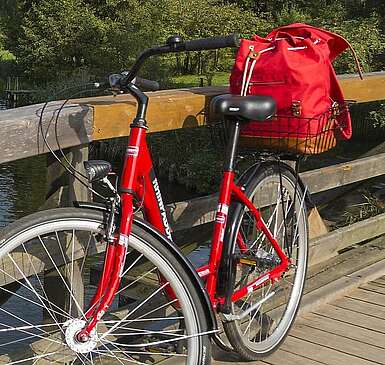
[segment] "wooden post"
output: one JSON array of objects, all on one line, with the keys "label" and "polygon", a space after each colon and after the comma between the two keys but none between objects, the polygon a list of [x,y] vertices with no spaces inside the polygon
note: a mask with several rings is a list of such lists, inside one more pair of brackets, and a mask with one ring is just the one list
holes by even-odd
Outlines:
[{"label": "wooden post", "polygon": [[[44,289],[49,300],[67,312],[69,309],[69,303],[72,302],[71,309],[71,314],[75,317],[79,317],[80,313],[69,294],[68,287],[72,287],[73,295],[80,307],[84,309],[84,284],[81,269],[82,258],[72,263],[70,262],[72,245],[75,245],[76,252],[80,244],[74,236],[69,232],[63,252],[69,260],[69,262],[59,268],[60,274],[54,269],[46,271],[44,275]],[[75,200],[88,201],[90,198],[89,190],[63,167],[51,154],[48,159],[47,179],[48,187],[47,199],[44,208],[52,208],[68,206],[72,206]],[[82,145],[65,151],[65,156],[60,159],[66,165],[68,160],[75,169],[84,175],[85,174],[83,162],[88,159],[88,145]],[[52,320],[48,313],[45,313],[46,322],[51,322]],[[63,295],[63,293],[68,293],[67,295]]]},{"label": "wooden post", "polygon": [[[90,198],[89,190],[65,169],[52,155],[49,155],[47,161],[48,166],[47,171],[47,182],[48,186],[46,200],[45,204],[43,206],[44,209],[68,206],[72,206],[74,200],[88,201]],[[75,169],[84,175],[85,173],[83,162],[88,159],[88,145],[77,146],[65,151],[65,157]],[[65,164],[67,164],[64,157],[60,160]]]}]

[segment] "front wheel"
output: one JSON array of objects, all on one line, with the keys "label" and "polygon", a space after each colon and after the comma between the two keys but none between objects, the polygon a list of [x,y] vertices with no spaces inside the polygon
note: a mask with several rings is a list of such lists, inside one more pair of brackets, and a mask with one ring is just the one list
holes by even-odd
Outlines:
[{"label": "front wheel", "polygon": [[[129,240],[129,246],[120,289],[108,312],[104,315],[86,342],[79,341],[76,335],[86,322],[85,314],[94,293],[101,274],[106,243],[103,239],[105,227],[103,213],[73,208],[63,208],[35,213],[12,224],[0,233],[0,335],[0,364],[50,364],[54,363],[81,364],[107,364],[178,363],[197,365],[206,365],[210,363],[210,343],[203,309],[197,294],[188,277],[175,257],[158,241],[134,224]],[[171,300],[166,294],[168,288],[175,294]]]},{"label": "front wheel", "polygon": [[[258,289],[251,292],[239,301],[232,303],[232,315],[241,317],[243,313],[248,313],[241,319],[224,322],[224,329],[231,344],[238,353],[246,360],[254,360],[267,356],[277,349],[286,336],[296,316],[304,286],[307,265],[308,247],[308,231],[305,195],[292,172],[282,164],[271,164],[266,166],[262,165],[254,178],[245,188],[245,192],[248,197],[259,210],[265,223],[285,254],[291,261],[290,267],[278,281],[273,283],[269,281]],[[232,287],[236,290],[246,286],[250,283],[276,267],[281,262],[270,242],[262,232],[256,229],[256,221],[254,215],[244,206],[237,205],[228,225],[235,227],[234,242],[232,253],[234,261]]]}]

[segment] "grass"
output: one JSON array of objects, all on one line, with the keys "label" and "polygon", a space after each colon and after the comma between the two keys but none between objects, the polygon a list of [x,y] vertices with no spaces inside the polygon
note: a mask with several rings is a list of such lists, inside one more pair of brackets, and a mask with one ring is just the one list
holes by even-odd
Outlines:
[{"label": "grass", "polygon": [[[185,75],[181,76],[172,77],[171,81],[172,87],[176,88],[191,87],[197,87],[201,86],[201,77],[203,80],[203,85],[206,86],[208,85],[208,81],[206,75]],[[212,86],[221,86],[229,84],[229,72],[218,72],[213,75],[212,81]]]},{"label": "grass", "polygon": [[345,224],[343,225],[349,225],[357,222],[377,215],[385,212],[385,207],[383,202],[378,198],[368,191],[367,191],[362,194],[365,201],[363,203],[357,204],[351,206],[352,210],[344,212]]}]

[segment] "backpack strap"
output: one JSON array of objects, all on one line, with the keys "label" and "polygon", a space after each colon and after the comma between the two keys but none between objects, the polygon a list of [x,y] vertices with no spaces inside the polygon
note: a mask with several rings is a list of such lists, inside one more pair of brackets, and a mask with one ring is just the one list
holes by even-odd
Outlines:
[{"label": "backpack strap", "polygon": [[[270,32],[267,38],[274,37],[277,33],[281,32],[285,32],[295,35],[300,31],[304,31],[308,32],[308,36],[321,37],[322,39],[322,35],[329,37],[339,42],[340,46],[339,48],[335,47],[329,50],[332,52],[331,59],[332,60],[341,53],[348,47],[351,51],[356,64],[358,73],[361,79],[363,79],[363,75],[362,68],[356,53],[354,49],[350,43],[343,37],[335,33],[303,23],[296,23],[288,25],[277,28]],[[289,31],[294,31],[294,34],[291,32]]]},{"label": "backpack strap", "polygon": [[363,80],[363,73],[362,68],[357,55],[354,49],[350,43],[346,40],[345,40],[350,50],[351,51],[356,64],[358,72],[359,75],[361,80]]}]

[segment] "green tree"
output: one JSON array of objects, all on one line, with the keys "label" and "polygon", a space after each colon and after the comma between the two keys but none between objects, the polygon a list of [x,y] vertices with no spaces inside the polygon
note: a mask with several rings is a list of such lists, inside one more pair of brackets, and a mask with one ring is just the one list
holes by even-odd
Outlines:
[{"label": "green tree", "polygon": [[21,33],[16,51],[19,61],[27,75],[39,82],[44,82],[57,78],[60,73],[69,74],[75,69],[80,67],[95,68],[102,67],[104,60],[103,50],[106,38],[106,25],[94,15],[91,9],[80,1],[74,0],[65,0],[57,1],[43,0],[34,2],[30,10],[26,12],[21,25]]},{"label": "green tree", "polygon": [[[187,40],[222,35],[226,35],[235,32],[248,36],[267,25],[264,22],[257,18],[254,13],[248,10],[244,10],[234,4],[224,4],[220,5],[217,1],[207,0],[192,0],[187,2],[182,0],[163,0],[163,9],[161,17],[161,39],[165,40],[170,34],[178,34]],[[232,51],[226,50],[219,50],[221,51],[203,54],[201,53],[194,53],[183,55],[176,55],[176,73],[202,73],[211,72],[219,68],[224,68],[229,69],[229,60],[233,59],[233,55]]]}]

